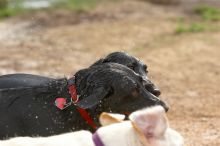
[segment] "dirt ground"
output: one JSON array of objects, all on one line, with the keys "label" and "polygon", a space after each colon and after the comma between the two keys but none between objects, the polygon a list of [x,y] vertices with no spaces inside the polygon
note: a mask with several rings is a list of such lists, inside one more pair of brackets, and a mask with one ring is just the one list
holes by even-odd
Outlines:
[{"label": "dirt ground", "polygon": [[[220,40],[220,31],[208,31],[197,33],[186,33],[178,35],[174,33],[177,25],[177,19],[181,17],[191,20],[196,19],[189,11],[177,6],[162,6],[150,4],[143,1],[128,1],[110,2],[104,3],[99,5],[94,9],[88,12],[81,12],[75,13],[63,10],[52,12],[45,12],[45,11],[9,19],[0,22],[0,74],[21,72],[37,74],[56,77],[70,76],[80,69],[87,67],[97,59],[104,56],[113,51],[125,51],[143,60],[149,66],[149,76],[160,88],[162,92],[161,98],[168,102],[171,108],[168,114],[170,121],[170,125],[181,133],[185,139],[186,146],[220,146]],[[214,22],[219,26],[218,22]]]}]

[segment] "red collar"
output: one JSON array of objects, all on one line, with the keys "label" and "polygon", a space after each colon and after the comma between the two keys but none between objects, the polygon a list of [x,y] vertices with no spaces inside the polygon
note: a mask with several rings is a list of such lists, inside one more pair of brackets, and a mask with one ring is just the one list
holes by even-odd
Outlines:
[{"label": "red collar", "polygon": [[[75,84],[75,77],[73,77],[68,80],[68,87],[69,93],[71,97],[71,102],[67,103],[66,98],[60,97],[56,98],[55,103],[56,106],[61,110],[62,110],[73,104],[74,106],[76,102],[77,103],[79,99],[79,95],[77,95],[77,92]],[[81,108],[77,107],[77,109],[81,116],[88,124],[89,125],[94,129],[97,129],[97,126],[96,125],[86,110]]]}]

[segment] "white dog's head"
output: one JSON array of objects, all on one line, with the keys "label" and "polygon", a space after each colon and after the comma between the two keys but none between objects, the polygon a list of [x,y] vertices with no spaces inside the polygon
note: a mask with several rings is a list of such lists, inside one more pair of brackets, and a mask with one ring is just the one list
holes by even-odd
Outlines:
[{"label": "white dog's head", "polygon": [[[137,111],[132,113],[129,117],[130,121],[123,121],[124,119],[124,115],[114,114],[103,113],[100,117],[100,123],[105,127],[99,128],[98,132],[101,138],[103,139],[104,143],[111,143],[106,145],[118,145],[122,146],[126,145],[126,143],[130,142],[130,145],[141,146],[183,146],[183,139],[181,135],[177,132],[169,127],[167,118],[164,110],[162,106],[155,106],[153,107],[152,107]],[[116,143],[112,141],[117,141],[117,143]]]}]

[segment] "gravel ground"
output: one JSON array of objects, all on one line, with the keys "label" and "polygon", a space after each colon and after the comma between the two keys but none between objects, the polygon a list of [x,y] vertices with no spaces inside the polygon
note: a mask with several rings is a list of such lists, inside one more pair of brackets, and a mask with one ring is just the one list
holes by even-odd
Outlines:
[{"label": "gravel ground", "polygon": [[[180,6],[162,6],[150,4],[143,1],[126,0],[117,2],[107,2],[99,5],[94,9],[88,12],[83,12],[75,13],[65,10],[50,12],[45,11],[12,18],[0,22],[0,74],[21,72],[37,74],[56,77],[70,76],[80,69],[87,67],[96,60],[111,52],[120,50],[125,51],[143,60],[149,67],[149,76],[162,90],[161,98],[165,100],[170,104],[171,108],[168,114],[170,121],[170,125],[179,131],[184,137],[187,146],[220,146],[220,82],[220,40],[220,31],[207,31],[196,33],[184,33],[179,35],[175,34],[178,18],[184,18],[191,21],[197,18]],[[219,22],[212,22],[219,27]]]}]

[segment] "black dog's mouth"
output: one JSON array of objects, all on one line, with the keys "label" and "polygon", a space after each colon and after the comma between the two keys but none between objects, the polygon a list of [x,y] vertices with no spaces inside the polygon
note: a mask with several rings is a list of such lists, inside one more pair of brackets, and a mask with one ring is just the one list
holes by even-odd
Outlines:
[{"label": "black dog's mouth", "polygon": [[132,113],[130,112],[122,112],[122,114],[126,115],[124,116],[128,116]]},{"label": "black dog's mouth", "polygon": [[169,108],[170,108],[168,104],[166,102],[162,101],[164,103],[162,105],[166,112],[168,112]]},{"label": "black dog's mouth", "polygon": [[167,113],[169,109],[169,108],[168,104],[164,101],[163,102],[160,98],[159,100],[159,97],[157,97],[150,92],[148,93],[150,94],[156,99],[158,99],[158,103],[155,105],[161,105],[164,109]]}]

